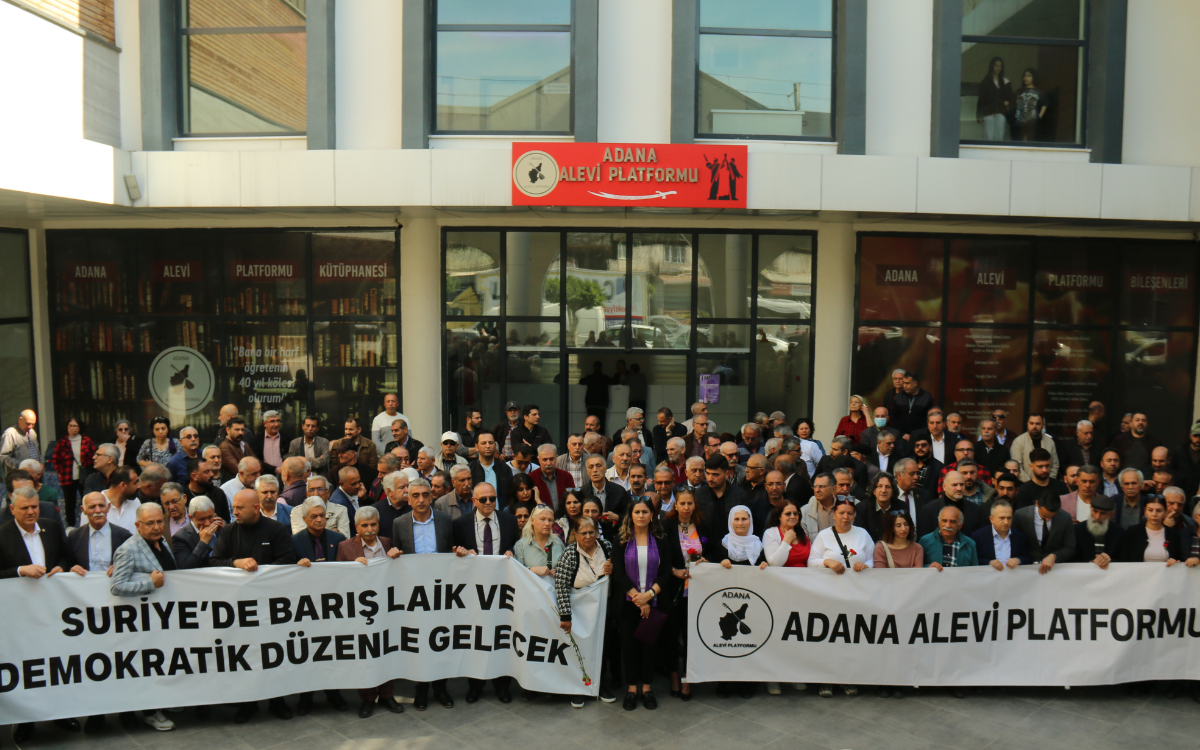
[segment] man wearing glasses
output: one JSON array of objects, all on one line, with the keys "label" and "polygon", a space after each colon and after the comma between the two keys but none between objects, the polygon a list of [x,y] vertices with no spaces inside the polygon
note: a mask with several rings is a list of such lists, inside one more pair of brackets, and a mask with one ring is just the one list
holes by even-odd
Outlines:
[{"label": "man wearing glasses", "polygon": [[992,414],[992,419],[995,424],[995,439],[1002,445],[1008,445],[1013,437],[1015,437],[1013,433],[1007,429],[1006,425],[1008,413],[1002,409],[995,409]]},{"label": "man wearing glasses", "polygon": [[[475,511],[453,520],[454,553],[458,556],[480,555],[512,557],[512,550],[519,536],[516,519],[510,514],[497,512],[497,498],[496,489],[488,483],[481,483],[474,488],[473,495]],[[495,678],[492,682],[498,699],[504,704],[512,701],[510,689],[511,676]],[[476,703],[482,695],[484,680],[469,678],[466,702]]]}]

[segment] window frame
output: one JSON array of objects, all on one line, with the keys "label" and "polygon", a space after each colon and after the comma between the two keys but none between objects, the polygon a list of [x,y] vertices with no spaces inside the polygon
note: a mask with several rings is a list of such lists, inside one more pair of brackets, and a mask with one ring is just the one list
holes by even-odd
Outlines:
[{"label": "window frame", "polygon": [[[831,31],[739,28],[733,27],[703,27],[700,7],[696,12],[696,52],[694,66],[694,86],[693,139],[697,142],[709,140],[738,140],[836,143],[837,123],[837,63],[838,25],[837,0],[828,0],[833,7]],[[814,38],[831,39],[831,64],[829,85],[830,93],[830,132],[828,136],[801,136],[706,133],[700,132],[701,106],[700,90],[701,74],[699,56],[701,36],[706,34],[728,36],[765,36],[791,38]]]},{"label": "window frame", "polygon": [[[574,136],[576,128],[577,59],[576,54],[577,28],[577,4],[575,0],[568,0],[570,5],[570,24],[438,24],[438,0],[432,0],[432,18],[430,38],[429,86],[432,103],[429,114],[429,136],[462,135],[489,136]],[[438,37],[441,32],[473,32],[507,32],[566,33],[570,34],[569,55],[571,92],[569,106],[569,129],[564,131],[540,130],[462,130],[438,128]]]},{"label": "window frame", "polygon": [[1067,47],[1082,48],[1082,58],[1080,62],[1079,79],[1080,95],[1078,108],[1080,112],[1078,142],[1034,141],[1022,141],[1012,140],[994,141],[961,138],[961,132],[958,141],[961,146],[995,146],[1025,148],[1050,148],[1088,150],[1088,125],[1090,42],[1092,0],[1082,0],[1080,25],[1083,30],[1080,38],[1074,39],[1051,37],[1036,37],[977,35],[962,34],[959,46],[960,65],[961,61],[961,43]]},{"label": "window frame", "polygon": [[[290,130],[243,132],[227,132],[209,133],[190,130],[190,85],[189,81],[190,67],[188,36],[226,35],[251,35],[304,33],[307,41],[308,26],[250,27],[188,27],[188,0],[179,0],[179,9],[177,37],[179,41],[178,57],[179,63],[178,123],[177,130],[181,137],[194,138],[211,138],[284,137],[307,136],[307,129],[298,131]],[[279,0],[299,13],[303,13],[307,22],[307,13],[301,11],[294,0]]]},{"label": "window frame", "polygon": [[[449,322],[494,323],[501,332],[510,323],[556,322],[560,331],[558,350],[563,373],[569,370],[570,356],[585,352],[594,354],[596,350],[567,344],[565,319],[568,265],[564,260],[569,250],[568,235],[602,233],[622,236],[628,259],[636,236],[651,234],[682,234],[687,236],[691,249],[691,321],[688,349],[661,349],[650,356],[686,358],[687,372],[695,374],[698,360],[718,358],[719,354],[702,352],[695,347],[699,323],[747,325],[751,334],[747,352],[733,356],[736,361],[745,363],[748,386],[746,421],[751,421],[756,410],[758,326],[789,325],[808,327],[809,333],[806,396],[810,413],[813,407],[815,394],[815,336],[817,321],[818,233],[814,230],[760,229],[728,227],[681,228],[677,227],[556,226],[464,225],[441,227],[439,252],[441,277],[448,278],[447,253],[449,235],[456,233],[499,233],[499,315],[447,316],[448,293],[444,283],[439,294],[439,331],[443,332]],[[554,317],[508,315],[507,310],[507,234],[511,232],[555,232],[559,234],[559,315]],[[766,235],[804,236],[811,238],[810,253],[812,259],[810,313],[807,319],[758,316],[757,283],[760,237]],[[699,239],[700,235],[747,235],[751,236],[750,267],[750,308],[746,318],[699,318]],[[555,436],[556,428],[564,439],[570,432],[570,384],[565,377],[558,390],[559,425],[542,424]],[[451,358],[447,338],[443,334],[441,341],[440,383],[445,389],[453,374],[446,367]],[[632,355],[655,351],[632,346],[629,335],[622,335],[619,344],[605,351]],[[450,398],[444,392],[441,411],[444,429],[457,430]],[[500,357],[500,385],[508,398],[507,347],[502,334],[499,339],[504,348]],[[697,400],[699,379],[690,375],[685,382],[686,401],[690,404]],[[633,288],[633,262],[625,262],[625,289]],[[624,330],[632,332],[633,316],[632,305],[626,304]]]},{"label": "window frame", "polygon": [[[36,370],[36,353],[39,342],[33,329],[33,288],[32,284],[33,260],[30,256],[30,245],[29,232],[25,230],[0,227],[0,233],[16,235],[23,238],[26,261],[24,280],[26,295],[24,315],[0,318],[0,326],[13,325],[26,325],[28,330],[29,346],[27,361],[33,403],[29,408],[41,411],[39,404],[39,382]],[[10,422],[15,420],[16,415],[0,415],[1,418]]]}]

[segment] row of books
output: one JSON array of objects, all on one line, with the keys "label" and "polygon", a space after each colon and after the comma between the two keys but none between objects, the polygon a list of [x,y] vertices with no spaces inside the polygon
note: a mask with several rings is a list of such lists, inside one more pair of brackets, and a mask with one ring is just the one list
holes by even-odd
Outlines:
[{"label": "row of books", "polygon": [[357,397],[382,397],[383,393],[396,392],[398,383],[397,370],[393,369],[388,369],[381,372],[357,372],[353,371],[338,373],[336,379],[327,375],[318,379],[314,386],[318,392],[322,390],[334,390],[342,394],[348,394]]},{"label": "row of books", "polygon": [[109,362],[94,361],[87,363],[68,362],[64,367],[56,368],[59,396],[72,399],[81,399],[119,401],[135,401],[138,397],[138,378],[136,369],[121,362]]},{"label": "row of books", "polygon": [[78,322],[61,325],[55,332],[55,351],[103,352],[127,352],[131,353],[135,351],[135,337],[133,329],[127,326],[108,322]]},{"label": "row of books", "polygon": [[56,285],[55,307],[58,312],[79,311],[118,313],[130,312],[132,305],[124,286],[114,281],[86,280],[72,280]]},{"label": "row of books", "polygon": [[245,289],[234,295],[225,297],[223,307],[225,313],[237,313],[251,315],[303,315],[306,311],[304,299],[298,296],[277,297],[274,288],[261,288],[256,287]]},{"label": "row of books", "polygon": [[[394,294],[394,282],[388,282],[383,290],[372,288],[364,292],[358,297],[345,297],[328,300],[330,308],[329,315],[352,315],[375,316],[382,314],[390,315],[395,313],[396,301]],[[314,309],[319,314],[325,301],[319,299],[314,301]]]},{"label": "row of books", "polygon": [[172,313],[179,314],[208,313],[202,309],[204,297],[204,286],[202,282],[186,281],[168,282],[153,284],[144,279],[138,279],[138,298],[142,305],[142,312],[152,314]]},{"label": "row of books", "polygon": [[397,334],[365,334],[343,335],[332,333],[328,336],[320,336],[315,339],[315,365],[320,366],[347,367],[372,367],[383,366],[396,367],[398,361]]}]

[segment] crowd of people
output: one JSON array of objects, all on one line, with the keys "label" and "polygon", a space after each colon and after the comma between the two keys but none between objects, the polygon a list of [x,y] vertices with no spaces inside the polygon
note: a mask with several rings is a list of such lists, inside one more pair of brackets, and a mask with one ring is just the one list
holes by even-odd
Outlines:
[{"label": "crowd of people", "polygon": [[[1200,566],[1200,421],[1183,444],[1171,451],[1152,437],[1145,414],[1129,413],[1107,443],[1099,438],[1104,406],[1095,403],[1072,435],[1049,436],[1042,414],[1030,414],[1020,435],[1007,427],[1007,411],[996,409],[969,433],[961,416],[938,409],[915,373],[895,372],[893,391],[874,409],[854,395],[828,447],[815,437],[812,420],[760,413],[736,431],[719,432],[704,403],[694,403],[684,423],[663,407],[650,427],[642,407],[628,408],[625,424],[608,436],[594,412],[560,450],[540,421],[538,405],[509,402],[499,423],[488,429],[479,411],[468,411],[463,424],[428,447],[414,438],[393,394],[367,428],[350,416],[336,441],[323,438],[320,420],[306,417],[296,438],[282,434],[280,413],[264,412],[260,431],[253,433],[235,405],[222,406],[216,431],[209,436],[156,417],[143,441],[127,419],[115,424],[113,440],[97,445],[74,417],[51,454],[62,497],[44,482],[34,412],[26,411],[0,438],[8,501],[0,515],[0,577],[106,573],[114,596],[141,597],[162,586],[177,569],[356,562],[430,553],[508,556],[554,584],[560,628],[571,631],[571,591],[611,578],[598,698],[630,709],[656,709],[655,674],[667,677],[670,697],[689,702],[693,686],[686,681],[688,592],[692,566],[822,567],[837,575],[857,575],[873,569],[989,566],[1001,572],[1028,564],[1049,575],[1058,564],[1086,564],[1104,570],[1113,562]],[[390,681],[358,690],[359,716],[404,711]],[[413,708],[454,707],[445,679],[416,685]],[[122,725],[168,731],[175,725],[163,709],[120,714]],[[269,711],[284,720],[312,711],[314,694],[269,700]],[[752,694],[755,681],[717,684],[718,695]],[[233,721],[246,722],[260,709],[257,701],[236,705]],[[498,701],[512,701],[512,679],[491,681]],[[340,690],[326,690],[324,702],[337,711],[349,708]],[[471,679],[464,700],[479,701],[485,681]],[[105,716],[90,716],[81,727],[88,734],[104,729]],[[902,699],[909,689],[883,685],[877,694]],[[32,736],[34,725],[14,725],[17,742]],[[82,729],[75,718],[55,722],[71,732]],[[1183,686],[1164,682],[1155,687],[1172,696]],[[835,685],[819,685],[820,697],[833,697]],[[859,686],[847,682],[838,689],[855,696]],[[780,684],[766,683],[767,694],[780,694]],[[212,707],[194,709],[206,719]]]}]

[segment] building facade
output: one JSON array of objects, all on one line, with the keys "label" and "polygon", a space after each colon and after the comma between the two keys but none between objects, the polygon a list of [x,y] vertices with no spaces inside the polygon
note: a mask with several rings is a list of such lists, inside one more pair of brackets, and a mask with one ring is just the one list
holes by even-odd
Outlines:
[{"label": "building facade", "polygon": [[[477,408],[491,425],[509,400],[535,404],[557,443],[596,412],[615,430],[630,404],[684,412],[699,399],[725,432],[760,410],[814,419],[818,438],[830,438],[852,392],[879,405],[897,367],[920,373],[923,387],[969,426],[1001,407],[1016,429],[1031,412],[1045,413],[1051,434],[1068,434],[1094,400],[1106,404],[1110,434],[1126,411],[1146,411],[1154,433],[1170,446],[1181,442],[1197,411],[1197,224],[1200,212],[1200,50],[1200,6],[1175,0],[654,0],[551,0],[487,4],[461,0],[0,0],[0,88],[11,109],[0,121],[0,354],[8,366],[0,392],[0,422],[31,406],[40,414],[44,440],[61,434],[71,416],[105,440],[117,418],[211,425],[221,403],[236,403],[257,427],[264,410],[279,409],[292,435],[306,415],[319,415],[333,436],[347,415],[371,419],[387,392],[397,391],[417,438],[429,443]],[[720,168],[738,206],[526,205],[514,200],[514,144],[600,144],[622,151],[683,144]],[[589,388],[592,373],[621,376],[613,387]],[[728,157],[745,147],[740,170]]]}]

